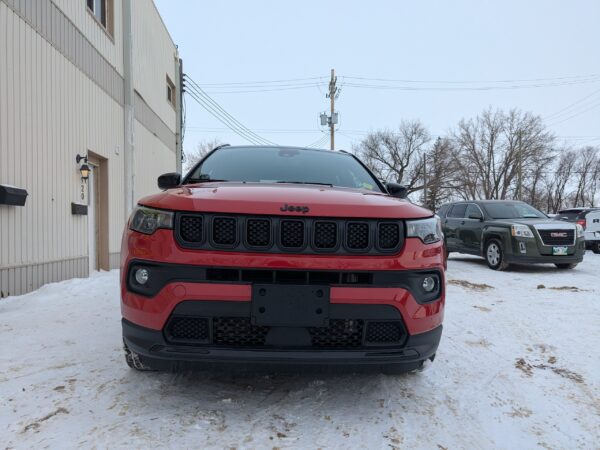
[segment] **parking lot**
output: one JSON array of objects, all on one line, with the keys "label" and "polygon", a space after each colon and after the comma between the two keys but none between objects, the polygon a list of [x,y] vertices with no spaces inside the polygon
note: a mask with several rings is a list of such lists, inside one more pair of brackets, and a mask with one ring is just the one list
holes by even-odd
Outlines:
[{"label": "parking lot", "polygon": [[371,374],[250,374],[195,373],[191,374],[136,373],[126,366],[121,352],[118,271],[44,286],[28,295],[0,300],[0,432],[5,448],[108,447],[143,448],[147,447],[326,448],[594,448],[600,440],[600,295],[600,256],[587,252],[583,263],[571,271],[559,271],[552,266],[513,269],[507,272],[493,272],[478,258],[451,255],[448,270],[447,305],[444,334],[435,363],[422,373],[394,376]]}]

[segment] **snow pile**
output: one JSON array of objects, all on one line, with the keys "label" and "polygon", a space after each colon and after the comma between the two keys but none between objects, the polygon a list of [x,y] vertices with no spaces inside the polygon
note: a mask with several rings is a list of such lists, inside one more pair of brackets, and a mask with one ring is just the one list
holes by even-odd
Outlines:
[{"label": "snow pile", "polygon": [[501,273],[490,271],[480,259],[453,256],[449,263],[448,297],[444,336],[435,363],[423,373],[404,376],[291,374],[252,375],[135,373],[125,365],[121,350],[118,275],[117,271],[45,286],[32,294],[0,300],[0,433],[3,445],[9,448],[72,447],[274,448],[482,448],[595,448],[600,440],[600,286],[600,256],[589,253],[574,271],[558,271],[552,266],[523,268]]}]

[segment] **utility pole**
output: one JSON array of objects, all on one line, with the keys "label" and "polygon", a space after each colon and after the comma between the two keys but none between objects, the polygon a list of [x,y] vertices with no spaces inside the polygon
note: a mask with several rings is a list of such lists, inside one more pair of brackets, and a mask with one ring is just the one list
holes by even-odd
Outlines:
[{"label": "utility pole", "polygon": [[331,68],[331,79],[329,85],[330,110],[330,114],[331,119],[329,124],[330,128],[330,149],[333,150],[335,149],[334,138],[335,138],[334,133],[335,129],[333,121],[334,116],[335,112],[335,98],[337,90],[337,85],[336,87],[337,79],[335,76],[335,70]]},{"label": "utility pole", "polygon": [[337,78],[335,75],[335,70],[331,68],[331,77],[328,92],[325,97],[330,99],[330,115],[328,116],[326,112],[320,114],[321,125],[323,126],[327,125],[330,129],[330,149],[333,150],[335,149],[334,132],[335,134],[335,125],[339,123],[338,117],[338,113],[335,112],[335,101],[339,96],[340,90],[337,86]]}]

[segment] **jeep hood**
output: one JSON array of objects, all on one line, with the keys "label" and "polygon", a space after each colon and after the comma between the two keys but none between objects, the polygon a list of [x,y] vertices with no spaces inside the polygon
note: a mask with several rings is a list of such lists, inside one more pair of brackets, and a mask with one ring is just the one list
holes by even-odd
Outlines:
[{"label": "jeep hood", "polygon": [[[433,212],[415,205],[406,200],[397,198],[384,194],[361,190],[325,186],[305,185],[250,183],[220,183],[216,182],[186,185],[143,198],[139,201],[140,205],[175,211],[217,212],[240,214],[252,214],[329,217],[384,218],[420,218],[431,217]],[[308,207],[309,211],[305,213],[281,209],[286,205],[293,206]]]}]

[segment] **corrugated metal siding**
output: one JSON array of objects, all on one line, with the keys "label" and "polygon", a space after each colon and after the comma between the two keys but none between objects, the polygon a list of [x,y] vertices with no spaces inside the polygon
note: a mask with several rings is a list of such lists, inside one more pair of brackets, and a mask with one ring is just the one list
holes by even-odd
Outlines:
[{"label": "corrugated metal siding", "polygon": [[[122,57],[121,42],[121,4],[115,0],[115,36],[114,51],[107,47],[106,36],[97,35],[98,25],[86,10],[85,0],[56,0],[67,16],[48,0],[0,0],[0,182],[26,188],[29,194],[25,207],[0,206],[0,291],[14,295],[24,293],[49,282],[87,274],[87,216],[71,216],[70,205],[72,201],[80,202],[81,182],[74,156],[91,151],[108,159],[109,183],[109,261],[111,268],[118,267],[121,235],[126,218],[124,216],[122,79],[113,65],[120,71]],[[174,125],[167,125],[147,103],[137,104],[134,140],[135,156],[135,193],[137,198],[156,191],[156,177],[161,173],[174,170],[175,161],[172,149],[175,142]],[[161,81],[150,78],[141,82],[142,96],[154,97],[153,91],[166,95],[165,74],[161,71]],[[174,48],[168,34],[162,48],[169,48],[164,60],[171,60],[170,72],[174,71],[171,57]],[[151,19],[154,5],[145,0],[150,26],[154,26],[157,18]],[[141,57],[135,67],[149,63],[147,58]],[[82,28],[84,35],[74,25]]]},{"label": "corrugated metal siding", "polygon": [[[19,1],[1,0],[6,2],[13,10],[17,14],[70,61],[94,81],[109,95],[119,103],[123,104],[123,81],[121,75],[114,66],[114,62],[107,59],[57,6],[49,0],[23,0]],[[68,5],[77,4],[85,14],[91,15],[85,11],[85,1],[77,1],[69,0]],[[122,46],[114,44],[105,36],[112,46],[121,48],[120,54],[122,59]],[[101,28],[95,21],[93,17],[89,17],[96,28]]]},{"label": "corrugated metal siding", "polygon": [[[52,0],[56,5],[87,38],[93,48],[97,49],[102,56],[116,69],[119,74],[123,75],[123,51],[121,43],[122,41],[122,25],[121,16],[122,2],[119,0],[114,0],[115,17],[114,24],[114,34],[112,38],[105,31],[88,11],[85,5],[85,0]],[[47,3],[51,3],[50,0],[32,0]]]},{"label": "corrugated metal siding", "polygon": [[135,117],[147,130],[151,132],[163,142],[172,152],[176,152],[176,147],[175,136],[173,132],[149,106],[136,90],[135,92],[134,107]]},{"label": "corrugated metal siding", "polygon": [[132,0],[132,31],[135,38],[133,42],[134,68],[133,72],[134,84],[134,89],[140,92],[147,105],[156,113],[169,129],[175,130],[176,124],[176,114],[174,109],[167,99],[166,78],[167,74],[175,84],[176,79],[175,68],[175,59],[176,49],[159,15],[156,10],[152,0]]},{"label": "corrugated metal siding", "polygon": [[[115,155],[115,148],[122,148],[123,126],[123,108],[69,61],[0,0],[0,182],[26,188],[29,194],[25,207],[0,206],[0,290],[15,293],[23,293],[48,281],[83,275],[87,272],[87,216],[71,216],[70,205],[71,201],[80,201],[81,183],[75,160],[77,153],[84,154],[91,150],[109,159],[110,183],[109,187],[110,223],[109,251],[118,253],[124,220],[122,155]],[[65,261],[86,261],[81,267]]]},{"label": "corrugated metal siding", "polygon": [[[158,174],[155,176],[136,176],[134,190],[136,201],[143,197],[157,192],[157,176],[167,172],[171,172],[175,170],[175,164],[174,153],[166,146],[157,140],[153,134],[136,119],[134,122],[134,132],[135,148],[134,152],[137,152],[134,164],[134,169],[136,174]],[[143,158],[138,157],[143,151]]]}]

